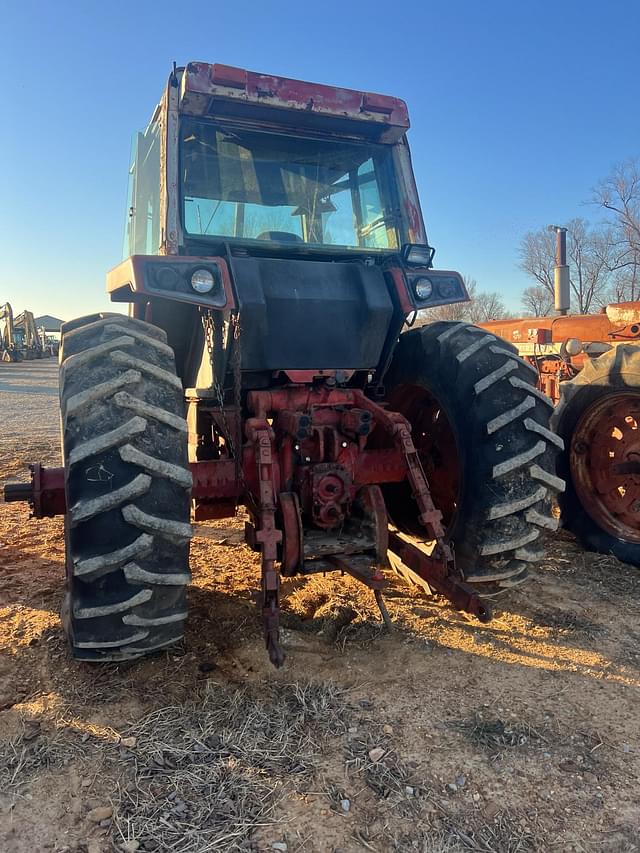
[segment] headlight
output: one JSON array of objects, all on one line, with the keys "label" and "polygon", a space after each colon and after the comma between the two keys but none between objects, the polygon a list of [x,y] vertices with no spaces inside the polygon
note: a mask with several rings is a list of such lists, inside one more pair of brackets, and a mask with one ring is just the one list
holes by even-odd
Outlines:
[{"label": "headlight", "polygon": [[565,352],[568,356],[574,357],[580,354],[583,350],[583,345],[581,340],[576,338],[569,338],[564,342],[563,347]]},{"label": "headlight", "polygon": [[211,272],[205,269],[199,269],[192,274],[191,281],[191,286],[197,293],[204,294],[211,291],[215,282],[214,278]]},{"label": "headlight", "polygon": [[424,301],[430,298],[433,292],[433,284],[429,278],[424,277],[417,280],[414,285],[414,290],[416,297],[419,301]]}]

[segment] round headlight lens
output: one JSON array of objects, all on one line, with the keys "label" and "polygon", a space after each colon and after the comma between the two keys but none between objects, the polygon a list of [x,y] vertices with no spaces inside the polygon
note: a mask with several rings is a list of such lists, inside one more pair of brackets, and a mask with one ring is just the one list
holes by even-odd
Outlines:
[{"label": "round headlight lens", "polygon": [[576,338],[570,338],[565,341],[564,347],[567,355],[574,357],[580,354],[583,350],[583,345],[581,340]]},{"label": "round headlight lens", "polygon": [[414,286],[415,295],[419,301],[424,301],[430,298],[433,292],[433,285],[430,279],[425,277],[417,279]]},{"label": "round headlight lens", "polygon": [[199,269],[192,274],[191,281],[191,286],[197,293],[204,294],[211,291],[215,282],[214,278],[211,272],[205,269]]}]

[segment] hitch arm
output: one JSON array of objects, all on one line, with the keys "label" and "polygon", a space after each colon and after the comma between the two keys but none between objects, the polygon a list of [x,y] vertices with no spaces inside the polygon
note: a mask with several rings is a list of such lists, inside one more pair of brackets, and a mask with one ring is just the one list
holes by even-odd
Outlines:
[{"label": "hitch arm", "polygon": [[448,563],[428,555],[401,533],[389,530],[389,548],[408,568],[429,585],[434,591],[450,600],[456,609],[467,612],[477,617],[479,621],[485,623],[491,621],[492,615],[491,608],[478,594],[472,587],[450,573]]},{"label": "hitch arm", "polygon": [[257,514],[258,528],[255,535],[255,541],[259,544],[261,552],[261,605],[265,643],[271,663],[278,668],[283,665],[285,658],[284,652],[280,644],[279,629],[280,616],[279,601],[280,584],[278,571],[276,570],[277,546],[282,540],[282,531],[277,528],[275,520],[275,499],[273,481],[272,431],[266,420],[252,419],[247,422],[247,436],[254,445],[258,472],[259,492],[257,496]]}]

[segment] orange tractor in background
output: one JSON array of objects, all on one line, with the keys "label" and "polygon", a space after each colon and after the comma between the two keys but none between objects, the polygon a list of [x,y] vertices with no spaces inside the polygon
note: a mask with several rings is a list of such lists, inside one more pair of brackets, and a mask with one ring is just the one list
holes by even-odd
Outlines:
[{"label": "orange tractor in background", "polygon": [[492,321],[482,324],[484,328],[516,346],[519,352],[538,372],[538,386],[556,405],[551,424],[565,451],[558,455],[558,473],[566,482],[566,491],[558,497],[563,523],[588,549],[611,554],[628,563],[640,566],[640,323],[640,302],[627,302],[607,305],[599,314],[569,315],[568,268],[566,264],[566,230],[555,226],[557,234],[555,306],[560,315]]}]

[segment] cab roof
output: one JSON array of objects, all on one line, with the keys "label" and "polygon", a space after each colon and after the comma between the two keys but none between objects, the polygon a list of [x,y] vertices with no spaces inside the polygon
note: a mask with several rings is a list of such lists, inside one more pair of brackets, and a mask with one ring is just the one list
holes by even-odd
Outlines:
[{"label": "cab roof", "polygon": [[245,119],[258,124],[291,126],[301,129],[314,129],[342,136],[364,137],[374,141],[391,144],[396,142],[404,135],[410,124],[407,107],[403,100],[389,96],[307,82],[283,77],[268,75],[226,65],[190,62],[184,70],[180,84],[180,112],[187,115]]}]

